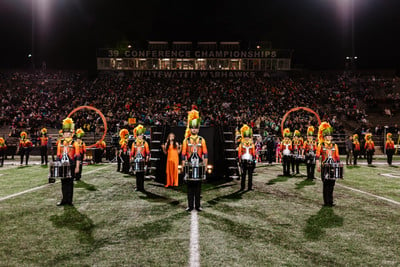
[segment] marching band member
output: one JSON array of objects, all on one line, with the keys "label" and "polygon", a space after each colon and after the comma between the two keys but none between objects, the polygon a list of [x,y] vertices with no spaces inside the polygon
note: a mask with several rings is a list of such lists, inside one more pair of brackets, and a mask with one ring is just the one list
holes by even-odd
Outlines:
[{"label": "marching band member", "polygon": [[0,137],[0,167],[3,167],[4,163],[5,152],[7,148],[7,144],[6,146],[4,138]]},{"label": "marching band member", "polygon": [[303,155],[302,153],[303,157],[305,152],[305,155],[307,169],[307,179],[314,179],[315,165],[315,153],[317,148],[317,144],[315,140],[313,140],[314,128],[313,126],[309,126],[307,130],[307,139],[304,143],[303,148]]},{"label": "marching band member", "polygon": [[[129,135],[129,131],[126,129],[122,129],[119,134],[120,138],[119,145],[120,143],[120,148],[117,159],[117,172],[121,171],[124,173],[128,174],[130,166],[129,165],[128,139]],[[121,168],[121,162],[122,164],[122,171]]]},{"label": "marching band member", "polygon": [[100,140],[96,142],[95,147],[96,147],[95,154],[95,163],[101,163],[102,161],[102,157],[106,148],[106,144],[105,141],[100,141]]},{"label": "marching band member", "polygon": [[78,144],[80,157],[81,159],[79,166],[79,171],[76,175],[75,180],[77,181],[81,179],[83,163],[84,160],[86,160],[86,145],[84,141],[83,143],[82,137],[83,137],[85,133],[82,128],[78,128],[76,132],[76,143]]},{"label": "marching band member", "polygon": [[20,160],[20,165],[22,165],[24,156],[25,156],[25,161],[27,166],[28,164],[29,157],[30,151],[31,146],[32,148],[32,143],[27,137],[27,133],[24,131],[20,133],[21,140],[20,138],[19,146],[17,150],[17,154],[20,153],[21,161]]},{"label": "marching band member", "polygon": [[294,132],[292,144],[292,158],[291,162],[292,166],[292,173],[295,173],[295,165],[296,167],[296,174],[299,174],[299,168],[300,160],[299,155],[303,154],[302,153],[301,150],[303,145],[301,140],[300,139],[301,134],[299,130],[295,130]]},{"label": "marching band member", "polygon": [[[150,156],[150,152],[148,143],[144,140],[144,134],[146,130],[147,129],[142,126],[144,125],[139,124],[138,126],[134,128],[133,133],[134,133],[135,141],[133,142],[130,154],[130,160],[134,159],[137,160],[141,159],[142,160],[147,164],[149,160]],[[144,189],[144,177],[145,173],[143,168],[143,170],[133,170],[135,171],[136,179],[136,187],[135,191],[143,191]]]},{"label": "marching band member", "polygon": [[335,179],[328,179],[327,175],[330,175],[325,170],[325,168],[321,169],[321,161],[323,166],[325,164],[336,163],[340,162],[339,152],[337,144],[332,142],[332,137],[333,129],[328,122],[322,122],[319,127],[318,136],[319,143],[317,149],[316,155],[316,159],[317,171],[321,173],[321,177],[323,184],[323,192],[324,206],[329,206],[331,207],[335,205],[333,201],[333,192],[335,184]]},{"label": "marching band member", "polygon": [[354,134],[353,137],[353,148],[354,164],[352,165],[357,165],[357,161],[359,154],[360,156],[361,151],[361,147],[360,143],[358,139],[358,134]]},{"label": "marching band member", "polygon": [[364,148],[366,151],[366,153],[368,165],[371,165],[372,163],[373,155],[375,151],[374,146],[374,142],[372,140],[372,135],[371,133],[367,133],[366,135],[365,133],[365,143]]},{"label": "marching band member", "polygon": [[40,132],[42,136],[38,137],[38,141],[40,142],[41,162],[42,166],[43,164],[47,165],[48,163],[48,151],[47,147],[48,143],[47,130],[46,128],[42,128]]},{"label": "marching band member", "polygon": [[[207,149],[206,142],[204,138],[198,135],[201,119],[200,121],[199,112],[193,109],[188,113],[187,128],[185,134],[185,138],[182,145],[182,166],[185,166],[185,161],[193,162],[202,163],[207,167],[208,159],[208,154]],[[194,207],[198,211],[202,210],[200,203],[201,185],[201,180],[197,181],[187,181],[187,186],[188,206],[186,211],[192,211]]]},{"label": "marching band member", "polygon": [[390,167],[392,164],[392,160],[395,149],[394,142],[392,139],[392,135],[391,133],[387,133],[387,139],[385,144],[385,148],[387,156],[387,161]]},{"label": "marching band member", "polygon": [[292,142],[289,137],[291,133],[289,128],[285,128],[283,132],[283,138],[285,138],[281,141],[279,150],[281,155],[282,162],[283,168],[283,175],[286,176],[290,176],[290,168],[291,158]]},{"label": "marching band member", "polygon": [[252,180],[254,168],[255,168],[256,156],[255,146],[252,139],[253,135],[252,129],[246,124],[240,129],[241,135],[241,142],[239,145],[238,152],[239,164],[242,169],[241,186],[240,190],[244,190],[246,182],[246,172],[248,175],[248,190],[252,190]]},{"label": "marching band member", "polygon": [[74,123],[71,118],[67,118],[63,120],[62,127],[63,133],[63,137],[58,144],[57,149],[57,157],[59,161],[64,162],[68,162],[70,167],[70,173],[64,173],[62,176],[66,178],[61,178],[62,188],[62,200],[56,206],[72,205],[74,181],[76,174],[79,173],[79,167],[81,160],[81,156],[79,151],[79,147],[78,143],[74,141],[72,137],[74,129]]}]

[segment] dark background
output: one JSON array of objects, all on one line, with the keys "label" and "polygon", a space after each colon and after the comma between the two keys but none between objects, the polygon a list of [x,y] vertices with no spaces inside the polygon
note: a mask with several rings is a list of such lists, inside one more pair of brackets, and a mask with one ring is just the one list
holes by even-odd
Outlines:
[{"label": "dark background", "polygon": [[[0,68],[15,68],[28,67],[30,64],[28,56],[34,43],[34,58],[37,65],[46,60],[47,68],[78,69],[95,69],[96,49],[102,47],[112,47],[135,40],[172,41],[255,41],[264,40],[271,41],[273,48],[293,49],[293,66],[314,69],[343,69],[346,56],[352,56],[351,0],[309,0],[203,1],[176,1],[148,0],[144,1],[60,0],[0,0],[0,50]],[[354,46],[358,69],[399,69],[400,0],[354,0]],[[32,13],[36,14],[33,35],[32,33]]]}]

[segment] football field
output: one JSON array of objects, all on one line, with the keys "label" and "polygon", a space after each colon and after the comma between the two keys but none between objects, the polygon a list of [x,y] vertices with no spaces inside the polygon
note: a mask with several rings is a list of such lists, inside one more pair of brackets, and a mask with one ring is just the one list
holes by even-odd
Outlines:
[{"label": "football field", "polygon": [[116,172],[116,165],[108,163],[84,166],[82,181],[75,182],[74,206],[57,207],[56,203],[61,199],[61,185],[59,181],[54,184],[47,184],[48,168],[37,164],[27,166],[7,165],[0,170],[0,266],[400,266],[400,160],[395,158],[394,166],[389,167],[383,159],[374,161],[374,165],[368,167],[362,159],[359,166],[345,166],[345,179],[337,181],[334,192],[335,207],[322,207],[322,182],[318,179],[312,181],[306,180],[305,167],[301,166],[300,175],[288,177],[282,175],[282,165],[258,164],[255,171],[253,191],[239,191],[240,181],[221,180],[204,183],[202,189],[202,212],[186,212],[187,200],[185,184],[175,188],[167,188],[151,180],[145,182],[145,192],[134,192],[135,177]]}]

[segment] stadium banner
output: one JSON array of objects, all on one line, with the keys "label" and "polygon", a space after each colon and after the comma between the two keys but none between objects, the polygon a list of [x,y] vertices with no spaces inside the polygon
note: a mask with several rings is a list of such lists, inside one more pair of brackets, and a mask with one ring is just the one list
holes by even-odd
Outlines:
[{"label": "stadium banner", "polygon": [[108,49],[99,49],[98,52],[97,57],[110,58],[239,58],[291,58],[291,52],[284,50],[249,50],[243,51],[235,50],[231,51],[225,50],[130,50]]},{"label": "stadium banner", "polygon": [[129,76],[136,78],[146,77],[157,78],[253,78],[260,75],[253,71],[189,71],[191,70],[185,71],[167,71],[157,70],[155,71],[130,71]]}]

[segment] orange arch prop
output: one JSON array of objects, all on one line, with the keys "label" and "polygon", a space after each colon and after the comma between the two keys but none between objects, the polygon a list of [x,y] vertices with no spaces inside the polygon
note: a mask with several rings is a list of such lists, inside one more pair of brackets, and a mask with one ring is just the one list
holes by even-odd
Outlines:
[{"label": "orange arch prop", "polygon": [[[103,141],[105,138],[107,131],[107,124],[105,116],[104,116],[100,110],[91,106],[81,106],[72,110],[68,115],[68,117],[70,117],[75,113],[80,110],[85,109],[87,109],[95,111],[101,118],[103,122],[104,126],[104,131],[102,136],[100,140],[98,141]],[[95,147],[95,144],[91,144],[93,145],[87,146],[87,148],[91,148]]]},{"label": "orange arch prop", "polygon": [[281,133],[283,137],[284,124],[286,120],[290,113],[300,110],[308,111],[309,112],[315,115],[318,121],[318,125],[322,124],[319,116],[316,112],[309,108],[305,107],[296,107],[291,109],[284,115],[283,119],[282,117],[281,128]]}]

